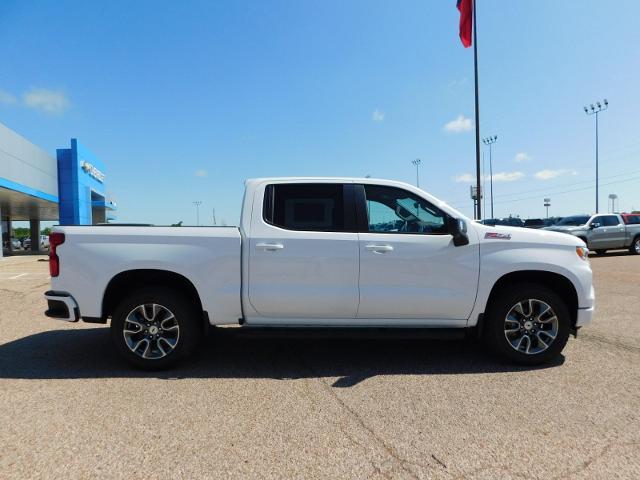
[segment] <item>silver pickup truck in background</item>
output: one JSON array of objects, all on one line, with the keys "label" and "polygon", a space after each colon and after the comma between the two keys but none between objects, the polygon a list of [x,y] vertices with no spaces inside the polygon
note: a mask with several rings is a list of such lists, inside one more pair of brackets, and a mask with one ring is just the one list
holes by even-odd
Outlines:
[{"label": "silver pickup truck in background", "polygon": [[633,254],[640,255],[640,224],[630,222],[626,223],[622,215],[616,214],[596,214],[591,216],[581,215],[566,217],[557,224],[544,229],[571,234],[583,240],[589,249],[603,255],[607,250],[628,249]]}]

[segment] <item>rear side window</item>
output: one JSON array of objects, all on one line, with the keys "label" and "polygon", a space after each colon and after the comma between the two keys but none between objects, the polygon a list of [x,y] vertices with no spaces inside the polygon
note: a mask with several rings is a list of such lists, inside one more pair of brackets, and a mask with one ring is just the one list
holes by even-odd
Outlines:
[{"label": "rear side window", "polygon": [[634,225],[636,224],[640,224],[640,215],[626,215],[628,216],[624,216],[623,218],[626,224]]},{"label": "rear side window", "polygon": [[263,217],[266,222],[275,226],[290,230],[307,231],[345,231],[344,198],[342,184],[275,184],[266,186],[264,201]]}]

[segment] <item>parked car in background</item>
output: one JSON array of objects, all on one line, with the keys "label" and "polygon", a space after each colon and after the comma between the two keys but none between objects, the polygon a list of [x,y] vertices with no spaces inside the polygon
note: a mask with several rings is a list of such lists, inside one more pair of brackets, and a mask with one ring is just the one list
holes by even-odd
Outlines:
[{"label": "parked car in background", "polygon": [[500,219],[481,219],[483,220],[479,220],[476,222],[484,225],[495,226],[499,220]]},{"label": "parked car in background", "polygon": [[[45,250],[49,249],[49,236],[45,235],[40,235],[39,240],[39,250]],[[32,238],[28,237],[24,239],[23,243],[23,247],[26,251],[31,249],[31,239]]]},{"label": "parked car in background", "polygon": [[402,328],[447,329],[449,334],[482,336],[496,351],[513,360],[533,365],[557,358],[571,333],[591,321],[594,305],[594,292],[587,250],[582,241],[568,235],[520,228],[486,226],[470,221],[455,209],[413,186],[395,181],[345,178],[274,178],[247,180],[240,227],[55,226],[51,235],[50,269],[52,289],[44,294],[48,302],[47,317],[106,324],[110,317],[113,346],[127,361],[144,368],[164,368],[192,352],[210,325],[237,325],[241,328],[310,327]]},{"label": "parked car in background", "polygon": [[548,230],[561,231],[563,232],[571,230],[573,227],[585,225],[591,217],[591,215],[585,214],[581,214],[565,217],[564,217],[555,223],[552,227],[559,227]]},{"label": "parked car in background", "polygon": [[505,217],[507,218],[502,218],[484,219],[479,222],[484,225],[495,226],[507,226],[524,227],[524,222],[520,218],[516,217]]},{"label": "parked car in background", "polygon": [[524,221],[518,217],[513,217],[509,216],[511,217],[502,218],[501,221],[501,225],[504,225],[518,227],[524,227]]},{"label": "parked car in background", "polygon": [[533,228],[535,229],[542,228],[546,225],[543,219],[526,219],[524,222],[524,227],[527,228]]},{"label": "parked car in background", "polygon": [[556,225],[544,228],[547,230],[567,233],[582,239],[590,250],[594,250],[597,254],[604,254],[607,250],[628,249],[633,254],[640,254],[640,223],[626,223],[630,221],[636,222],[635,218],[625,221],[620,214],[597,214],[589,217],[579,216],[567,217]]},{"label": "parked car in background", "polygon": [[564,218],[562,217],[550,217],[543,220],[545,226],[551,226],[556,224],[562,220]]}]

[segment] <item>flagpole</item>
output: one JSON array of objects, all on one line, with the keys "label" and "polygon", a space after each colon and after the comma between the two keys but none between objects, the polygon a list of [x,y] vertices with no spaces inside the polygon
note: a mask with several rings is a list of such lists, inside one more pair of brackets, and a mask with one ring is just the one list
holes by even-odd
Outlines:
[{"label": "flagpole", "polygon": [[476,5],[476,0],[472,0],[473,8],[473,35],[474,57],[475,96],[475,130],[476,136],[475,140],[476,144],[476,175],[477,197],[477,206],[476,217],[478,220],[482,219],[481,210],[481,203],[480,199],[484,192],[481,191],[480,155],[480,141],[479,118],[478,78],[477,47]]}]

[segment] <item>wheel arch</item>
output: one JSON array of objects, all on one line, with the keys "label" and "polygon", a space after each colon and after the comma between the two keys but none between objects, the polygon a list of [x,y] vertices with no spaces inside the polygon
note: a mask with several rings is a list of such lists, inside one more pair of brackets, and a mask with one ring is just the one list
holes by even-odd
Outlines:
[{"label": "wheel arch", "polygon": [[508,273],[499,278],[493,286],[489,295],[487,303],[487,310],[501,290],[519,283],[536,284],[549,288],[559,295],[565,301],[571,317],[571,327],[574,328],[577,320],[578,300],[578,296],[576,288],[570,279],[565,276],[554,272],[539,270],[522,270]]},{"label": "wheel arch", "polygon": [[119,300],[128,293],[139,289],[145,287],[156,285],[167,287],[179,291],[188,298],[194,301],[197,309],[206,317],[199,294],[195,286],[189,279],[182,275],[173,271],[157,269],[133,269],[118,273],[109,282],[105,290],[102,301],[102,318],[105,319],[111,315],[116,307]]}]

